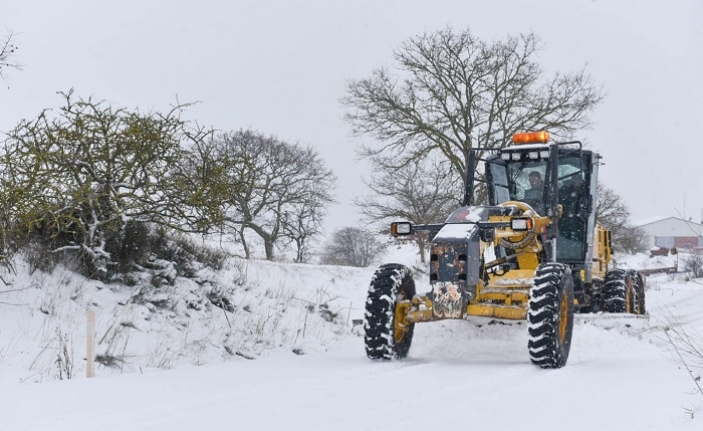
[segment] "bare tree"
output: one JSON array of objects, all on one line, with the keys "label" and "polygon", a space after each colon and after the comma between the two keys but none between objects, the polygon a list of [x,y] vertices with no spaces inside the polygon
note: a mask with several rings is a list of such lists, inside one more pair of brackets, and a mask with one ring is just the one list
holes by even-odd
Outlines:
[{"label": "bare tree", "polygon": [[616,243],[616,247],[629,254],[634,254],[647,251],[649,247],[648,240],[649,236],[642,228],[632,227],[628,224],[619,234],[619,236],[615,239]]},{"label": "bare tree", "polygon": [[614,232],[624,229],[627,225],[630,214],[629,209],[621,196],[612,189],[599,182],[596,203],[596,219],[601,225]]},{"label": "bare tree", "polygon": [[321,234],[322,221],[322,217],[326,212],[324,202],[313,199],[303,203],[291,211],[284,214],[283,227],[282,236],[290,243],[294,244],[296,255],[294,259],[295,263],[308,263],[312,255],[312,245],[315,238]]},{"label": "bare tree", "polygon": [[332,265],[339,265],[361,267],[367,267],[378,257],[385,247],[378,241],[376,235],[368,230],[352,227],[347,227],[335,231],[331,238],[324,247],[321,258],[321,263]]},{"label": "bare tree", "polygon": [[[432,161],[428,159],[413,159],[406,165],[398,169],[389,169],[385,163],[375,156],[372,160],[372,175],[367,184],[372,193],[355,200],[366,220],[373,222],[387,222],[395,220],[411,221],[415,224],[437,223],[444,221],[451,211],[460,205],[463,194],[461,179],[457,178],[446,160]],[[419,233],[412,238],[418,246],[421,262],[425,263],[425,249],[428,239],[425,234]]]},{"label": "bare tree", "polygon": [[630,212],[628,207],[623,198],[612,189],[599,182],[598,185],[598,192],[596,200],[596,219],[599,224],[611,231],[614,249],[621,252],[634,253],[645,251],[646,247],[646,234],[641,229],[633,228],[629,222]]},{"label": "bare tree", "polygon": [[[569,138],[576,131],[590,126],[588,115],[603,98],[601,90],[594,87],[585,71],[564,74],[558,73],[547,79],[535,58],[541,48],[539,38],[533,33],[510,36],[506,39],[489,42],[478,39],[467,29],[460,32],[447,29],[410,38],[395,51],[398,76],[384,67],[373,71],[369,78],[350,81],[342,102],[348,109],[345,117],[356,135],[370,135],[381,142],[364,148],[361,153],[367,156],[384,155],[384,161],[392,168],[401,167],[413,159],[436,153],[449,161],[457,176],[464,179],[468,163],[468,150],[476,147],[497,148],[506,146],[514,132],[547,129],[556,137]],[[485,199],[485,187],[478,187],[477,203]]]},{"label": "bare tree", "polygon": [[274,256],[274,245],[285,239],[295,241],[298,247],[298,258],[302,260],[307,241],[319,233],[320,224],[327,204],[332,201],[331,192],[336,178],[313,149],[289,143],[249,130],[242,130],[232,133],[225,133],[215,138],[216,156],[222,165],[226,167],[225,183],[231,190],[222,201],[225,226],[239,235],[245,250],[245,257],[250,258],[250,248],[246,238],[247,231],[251,230],[263,240],[267,260],[272,260]]},{"label": "bare tree", "polygon": [[5,71],[9,68],[19,69],[20,65],[12,60],[12,57],[16,52],[18,48],[14,41],[15,33],[9,33],[4,40],[5,41],[0,41],[0,78],[5,79]]}]

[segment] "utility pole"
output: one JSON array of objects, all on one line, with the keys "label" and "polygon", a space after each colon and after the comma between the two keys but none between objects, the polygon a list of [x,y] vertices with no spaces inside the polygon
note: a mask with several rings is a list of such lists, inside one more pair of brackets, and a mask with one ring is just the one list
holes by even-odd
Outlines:
[{"label": "utility pole", "polygon": [[684,190],[683,212],[683,219],[686,220],[686,193]]}]

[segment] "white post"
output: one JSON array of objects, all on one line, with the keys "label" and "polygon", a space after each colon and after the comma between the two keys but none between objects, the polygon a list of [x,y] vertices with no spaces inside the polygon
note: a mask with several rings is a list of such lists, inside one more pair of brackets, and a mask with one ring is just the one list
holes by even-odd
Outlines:
[{"label": "white post", "polygon": [[95,346],[95,313],[92,309],[88,309],[87,314],[87,329],[86,356],[87,360],[86,371],[86,378],[94,378],[94,368]]}]

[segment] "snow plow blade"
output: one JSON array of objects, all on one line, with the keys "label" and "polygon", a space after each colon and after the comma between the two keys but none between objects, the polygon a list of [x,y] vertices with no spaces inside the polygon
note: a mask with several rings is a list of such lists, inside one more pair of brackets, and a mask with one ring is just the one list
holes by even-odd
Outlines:
[{"label": "snow plow blade", "polygon": [[655,274],[666,273],[676,273],[679,269],[675,266],[673,267],[652,268],[650,269],[642,269],[636,270],[641,274],[647,276]]},{"label": "snow plow blade", "polygon": [[625,313],[594,313],[592,314],[575,314],[575,324],[580,325],[591,325],[609,330],[614,329],[624,333],[633,334],[639,334],[650,330],[650,314],[645,314],[641,315]]},{"label": "snow plow blade", "polygon": [[597,313],[590,313],[576,314],[575,317],[577,321],[604,320],[636,320],[649,321],[650,316],[647,314],[641,315],[637,314],[625,313],[604,313],[601,312]]}]

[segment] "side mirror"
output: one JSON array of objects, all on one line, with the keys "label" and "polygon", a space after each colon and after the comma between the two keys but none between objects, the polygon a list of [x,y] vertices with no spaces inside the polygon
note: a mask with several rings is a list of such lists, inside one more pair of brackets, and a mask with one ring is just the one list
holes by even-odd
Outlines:
[{"label": "side mirror", "polygon": [[391,235],[396,236],[404,236],[412,234],[412,223],[408,222],[391,222]]}]

